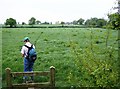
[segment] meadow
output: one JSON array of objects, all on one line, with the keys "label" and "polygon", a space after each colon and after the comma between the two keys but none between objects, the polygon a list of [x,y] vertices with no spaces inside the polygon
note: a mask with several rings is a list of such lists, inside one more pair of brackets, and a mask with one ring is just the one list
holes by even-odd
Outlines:
[{"label": "meadow", "polygon": [[1,67],[0,72],[0,89],[2,86],[2,29],[0,29],[0,69]]},{"label": "meadow", "polygon": [[[101,86],[106,87],[117,86],[119,85],[118,70],[118,40],[119,42],[118,35],[118,31],[109,29],[91,28],[3,28],[2,31],[2,83],[3,87],[6,86],[5,81],[5,68],[9,67],[13,71],[18,72],[22,72],[23,70],[23,59],[21,56],[20,51],[23,44],[24,46],[23,39],[23,38],[27,36],[30,37],[31,43],[35,44],[37,53],[38,54],[38,58],[35,62],[34,69],[34,71],[40,71],[49,70],[49,66],[53,66],[56,68],[56,72],[55,76],[56,84],[57,87],[68,87],[72,86],[81,87],[96,87]],[[41,81],[45,81],[46,79],[39,77],[38,77],[34,80],[37,82]],[[22,78],[16,78],[16,82],[20,83],[22,82]]]}]

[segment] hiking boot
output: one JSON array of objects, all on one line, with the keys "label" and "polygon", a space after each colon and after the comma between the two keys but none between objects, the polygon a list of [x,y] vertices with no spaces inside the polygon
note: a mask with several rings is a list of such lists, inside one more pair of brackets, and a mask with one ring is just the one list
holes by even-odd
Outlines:
[{"label": "hiking boot", "polygon": [[33,83],[33,81],[31,80],[27,81],[25,82],[27,83]]}]

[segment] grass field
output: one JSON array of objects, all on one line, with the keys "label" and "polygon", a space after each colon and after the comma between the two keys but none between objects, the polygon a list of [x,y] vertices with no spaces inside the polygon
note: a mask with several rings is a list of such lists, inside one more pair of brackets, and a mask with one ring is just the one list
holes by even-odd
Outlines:
[{"label": "grass field", "polygon": [[[14,71],[18,72],[19,71],[23,72],[23,59],[20,54],[21,46],[25,44],[22,41],[25,36],[31,37],[30,38],[32,43],[35,44],[38,56],[38,58],[35,63],[34,67],[34,71],[38,71],[49,70],[49,66],[54,66],[56,69],[56,76],[55,74],[56,86],[58,87],[62,86],[63,87],[67,87],[74,86],[81,87],[102,86],[117,86],[119,85],[118,78],[118,62],[117,64],[118,58],[118,32],[114,30],[110,30],[94,28],[95,29],[87,28],[3,28],[2,31],[2,69],[3,87],[6,86],[5,81],[5,68],[9,67],[10,68]],[[46,79],[39,77],[37,77],[35,81],[37,82],[40,81],[45,81]],[[21,83],[22,82],[22,78],[18,78],[15,82]]]},{"label": "grass field", "polygon": [[1,67],[0,72],[0,89],[2,86],[2,29],[0,29],[0,69]]}]

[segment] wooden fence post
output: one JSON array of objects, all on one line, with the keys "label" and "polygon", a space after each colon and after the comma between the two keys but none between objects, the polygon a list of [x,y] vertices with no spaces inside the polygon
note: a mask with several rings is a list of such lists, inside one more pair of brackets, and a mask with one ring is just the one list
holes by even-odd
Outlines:
[{"label": "wooden fence post", "polygon": [[50,83],[52,87],[55,87],[55,67],[51,66],[50,69]]},{"label": "wooden fence post", "polygon": [[12,87],[12,83],[11,76],[12,78],[11,73],[11,69],[9,68],[4,69],[6,70],[6,79],[7,87]]}]

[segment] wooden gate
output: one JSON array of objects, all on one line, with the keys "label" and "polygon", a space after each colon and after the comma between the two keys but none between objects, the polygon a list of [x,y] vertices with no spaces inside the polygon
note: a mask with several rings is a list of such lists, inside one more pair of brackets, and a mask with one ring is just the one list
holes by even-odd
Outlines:
[{"label": "wooden gate", "polygon": [[[31,88],[29,87],[36,88],[42,88],[47,87],[54,88],[55,86],[55,69],[52,65],[50,68],[50,71],[40,71],[36,72],[38,71],[34,72],[11,72],[11,69],[10,68],[6,68],[6,79],[7,87],[12,88],[20,88],[18,87],[27,88]],[[14,84],[12,82],[12,77],[16,77],[17,76],[49,76],[49,78],[48,82],[34,83],[28,83]]]}]

